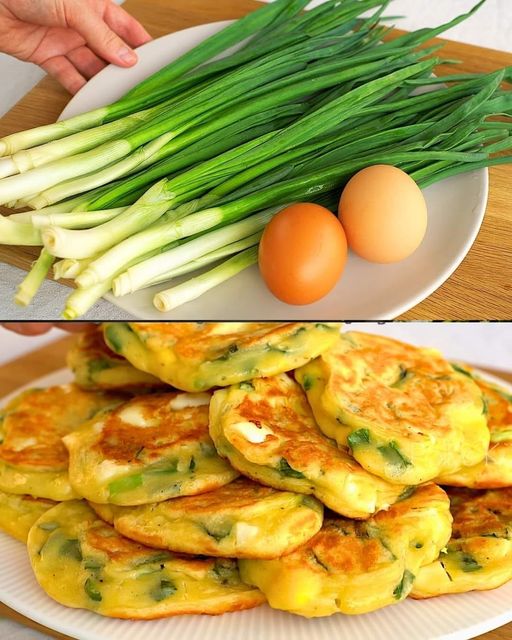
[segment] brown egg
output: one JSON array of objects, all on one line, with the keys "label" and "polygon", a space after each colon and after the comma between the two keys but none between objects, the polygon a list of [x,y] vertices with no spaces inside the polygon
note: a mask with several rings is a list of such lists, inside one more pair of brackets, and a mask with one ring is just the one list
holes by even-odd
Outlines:
[{"label": "brown egg", "polygon": [[289,304],[300,305],[310,304],[319,300],[330,292],[338,282],[343,272],[347,257],[347,244],[343,228],[336,216],[328,210],[316,204],[308,203],[296,203],[280,211],[266,227],[259,248],[259,262],[260,272],[269,289],[278,299]]},{"label": "brown egg", "polygon": [[376,165],[366,168],[354,175],[345,188],[340,199],[339,217],[345,230],[349,247],[360,256],[369,261],[379,263],[392,263],[401,261],[413,254],[423,241],[427,228],[427,206],[421,190],[411,177],[398,168],[387,165]]}]

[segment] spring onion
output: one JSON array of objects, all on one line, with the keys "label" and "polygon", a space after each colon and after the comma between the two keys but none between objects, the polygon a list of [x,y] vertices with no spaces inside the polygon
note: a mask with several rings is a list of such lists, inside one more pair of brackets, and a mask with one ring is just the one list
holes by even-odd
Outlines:
[{"label": "spring onion", "polygon": [[114,280],[113,293],[118,297],[138,290],[152,282],[159,276],[179,267],[186,265],[188,261],[196,259],[231,243],[236,242],[253,234],[262,231],[266,225],[280,208],[275,208],[263,211],[237,223],[220,228],[175,248],[132,266]]},{"label": "spring onion", "polygon": [[12,154],[19,150],[28,148],[62,138],[74,133],[118,119],[122,116],[138,111],[133,102],[129,96],[140,92],[147,103],[151,92],[147,90],[150,84],[160,89],[168,84],[169,80],[177,78],[230,47],[240,42],[268,26],[281,17],[292,15],[294,11],[298,13],[307,3],[305,0],[277,0],[248,15],[206,40],[200,45],[151,76],[122,98],[118,102],[52,125],[48,125],[10,135],[0,140],[0,156]]},{"label": "spring onion", "polygon": [[[166,154],[183,149],[208,133],[230,124],[239,117],[246,117],[258,111],[305,97],[311,93],[364,74],[376,75],[383,73],[382,60],[375,62],[364,62],[348,68],[346,61],[330,61],[317,66],[310,70],[299,70],[304,66],[294,55],[290,55],[288,63],[276,64],[275,59],[249,70],[245,69],[227,79],[222,79],[197,95],[190,107],[183,112],[153,119],[131,132],[122,139],[104,143],[99,148],[79,154],[67,160],[59,160],[20,175],[9,177],[0,182],[0,202],[4,203],[13,198],[25,197],[33,193],[34,187],[43,192],[67,180],[95,172],[94,177],[84,181],[63,192],[57,191],[57,196],[64,198],[104,184],[125,174],[131,169],[139,167],[150,158],[162,158],[158,153],[166,149]],[[55,202],[55,194],[46,192],[30,201],[32,206],[39,208]],[[261,91],[253,91],[252,98],[241,103],[237,111],[231,108],[236,98],[247,97],[247,90],[259,87]],[[406,66],[409,61],[406,56],[401,61],[397,59],[389,63],[392,68]],[[419,64],[425,65],[417,73],[434,66],[438,60],[432,59]],[[228,103],[230,108],[222,114]],[[421,57],[421,53],[409,58]],[[401,77],[397,71],[396,81]],[[193,126],[203,124],[203,128]],[[391,51],[391,57],[397,56]],[[99,171],[107,166],[104,172]]]},{"label": "spring onion", "polygon": [[[86,258],[107,248],[119,241],[128,237],[139,229],[152,224],[168,210],[166,201],[161,202],[162,185],[157,183],[137,202],[137,215],[134,217],[131,206],[119,215],[98,227],[84,231],[76,231],[54,226],[45,227],[41,234],[46,249],[54,256],[63,258],[70,257],[68,247],[70,241],[74,246],[73,255],[77,258]],[[77,243],[72,241],[77,235],[79,239]]]},{"label": "spring onion", "polygon": [[0,215],[0,236],[2,244],[11,245],[34,246],[42,246],[42,241],[40,231],[29,224],[12,220],[8,218]]},{"label": "spring onion", "polygon": [[29,305],[35,295],[46,277],[52,266],[54,259],[45,249],[42,249],[38,258],[33,264],[31,269],[18,288],[15,298],[15,302],[21,306],[25,306]]},{"label": "spring onion", "polygon": [[199,270],[216,262],[223,258],[231,256],[244,250],[258,245],[263,232],[261,231],[226,245],[218,249],[205,254],[198,258],[190,261],[183,265],[172,269],[158,276],[151,280],[150,285],[158,284],[190,273]]},{"label": "spring onion", "polygon": [[153,301],[154,306],[160,311],[169,311],[185,303],[193,300],[201,296],[206,292],[238,274],[245,269],[257,263],[258,259],[258,249],[253,247],[234,256],[211,270],[192,279],[191,280],[160,292],[155,295]]},{"label": "spring onion", "polygon": [[65,229],[85,229],[92,228],[110,221],[126,211],[128,207],[121,207],[105,210],[91,211],[72,213],[46,213],[37,212],[28,214],[34,227],[41,228],[52,226],[59,227]]}]

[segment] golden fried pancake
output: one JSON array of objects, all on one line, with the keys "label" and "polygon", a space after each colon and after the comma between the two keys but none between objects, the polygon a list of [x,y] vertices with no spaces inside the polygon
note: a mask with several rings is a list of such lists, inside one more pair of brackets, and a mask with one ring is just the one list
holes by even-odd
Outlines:
[{"label": "golden fried pancake", "polygon": [[456,365],[461,371],[467,371],[473,378],[483,393],[487,414],[488,425],[490,432],[490,444],[485,460],[471,467],[465,467],[455,473],[442,475],[437,481],[446,485],[466,487],[476,489],[487,489],[507,487],[512,486],[512,396],[507,390],[488,381],[478,376],[468,367]]},{"label": "golden fried pancake", "polygon": [[4,436],[0,448],[0,490],[17,494],[26,494],[58,501],[72,499],[77,497],[70,485],[68,475],[68,455],[61,438],[99,413],[120,403],[122,396],[83,390],[72,384],[43,389],[35,389],[25,392],[6,407],[3,423]]},{"label": "golden fried pancake", "polygon": [[218,386],[226,386],[257,377],[277,374],[301,366],[327,349],[335,342],[339,333],[339,324],[297,323],[228,323],[168,323],[105,323],[104,328],[105,340],[111,349],[127,358],[135,367],[152,374],[174,387],[188,391],[202,391]]},{"label": "golden fried pancake", "polygon": [[350,447],[352,454],[365,469],[392,482],[414,485],[480,462],[484,459],[490,441],[481,391],[472,379],[456,370],[435,350],[420,348],[383,337],[353,332],[342,334],[333,348],[296,372],[296,378],[305,390],[320,428],[328,436],[335,439],[341,447]]},{"label": "golden fried pancake", "polygon": [[453,533],[446,550],[442,551],[437,559],[420,570],[411,595],[415,598],[426,598],[451,593],[459,593],[477,590],[487,590],[496,588],[512,579],[512,488],[498,490],[478,491],[452,488],[448,490],[453,518]]},{"label": "golden fried pancake", "polygon": [[50,597],[69,607],[88,609],[105,616],[122,618],[149,619],[188,613],[216,614],[255,607],[264,602],[264,596],[257,590],[241,583],[235,560],[186,557],[148,548],[120,536],[111,526],[100,520],[86,502],[74,501],[56,506],[41,517],[31,529],[28,541],[29,557],[38,582]]},{"label": "golden fried pancake", "polygon": [[220,455],[226,457],[235,468],[245,475],[268,486],[304,494],[312,494],[334,511],[348,517],[366,518],[379,509],[385,509],[399,497],[406,487],[387,482],[367,472],[354,460],[321,433],[316,424],[306,398],[299,385],[285,374],[268,378],[260,378],[214,392],[210,408],[210,434]]},{"label": "golden fried pancake", "polygon": [[0,531],[3,531],[22,542],[26,543],[29,530],[35,522],[44,513],[57,504],[56,502],[39,498],[33,498],[32,496],[11,494],[0,491]]},{"label": "golden fried pancake", "polygon": [[214,491],[199,495],[172,499],[160,503],[135,507],[90,504],[100,517],[113,524],[117,531],[129,538],[152,547],[166,549],[183,553],[242,558],[274,558],[294,550],[308,540],[319,531],[323,520],[323,509],[321,504],[311,497],[261,486],[245,478],[241,478]]},{"label": "golden fried pancake", "polygon": [[71,484],[78,494],[94,502],[115,504],[128,506],[158,502],[182,495],[192,495],[213,490],[232,481],[238,474],[231,466],[218,456],[208,433],[208,406],[211,398],[208,393],[194,394],[177,392],[137,397],[65,437],[64,441],[70,455],[69,470]]},{"label": "golden fried pancake", "polygon": [[82,333],[67,354],[67,364],[74,374],[76,383],[82,388],[100,390],[116,390],[137,393],[164,387],[162,381],[147,373],[136,369],[126,359],[112,351],[105,343],[102,330],[99,326],[89,331]]},{"label": "golden fried pancake", "polygon": [[327,516],[320,532],[304,545],[292,553],[273,560],[240,560],[241,579],[262,589],[271,607],[284,610],[307,617],[329,616],[335,613],[358,614],[369,612],[401,601],[408,595],[421,566],[437,555],[449,539],[451,530],[451,518],[448,498],[442,489],[432,483],[414,489],[410,496],[365,521],[355,521],[332,515]]}]

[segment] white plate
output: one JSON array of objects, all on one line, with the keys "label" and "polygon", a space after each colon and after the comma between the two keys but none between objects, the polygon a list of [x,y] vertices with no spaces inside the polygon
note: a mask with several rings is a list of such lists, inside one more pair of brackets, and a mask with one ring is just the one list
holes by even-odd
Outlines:
[{"label": "white plate", "polygon": [[[426,238],[418,251],[407,260],[395,265],[375,265],[351,254],[344,276],[331,294],[317,303],[305,306],[289,306],[275,299],[263,283],[256,266],[252,267],[199,298],[171,312],[163,313],[157,311],[152,304],[153,295],[166,286],[160,285],[120,298],[109,294],[106,298],[137,318],[160,320],[170,319],[179,320],[199,319],[204,320],[268,320],[281,319],[312,320],[316,319],[377,320],[392,319],[412,308],[430,295],[447,280],[464,259],[476,238],[484,217],[488,194],[488,171],[484,169],[452,178],[432,186],[425,191],[429,212],[429,226]],[[126,69],[110,66],[95,77],[71,100],[60,117],[67,118],[114,101],[143,79],[229,23],[219,22],[199,26],[170,34],[147,44],[139,49],[139,63],[135,68]]]},{"label": "white plate", "polygon": [[[336,638],[392,640],[466,640],[500,627],[512,621],[512,582],[492,591],[468,593],[424,600],[406,600],[397,605],[359,616],[338,615],[310,620],[265,607],[215,617],[205,616],[186,616],[141,622],[104,618],[88,611],[64,607],[48,597],[38,585],[31,570],[25,546],[20,542],[0,532],[0,601],[25,616],[53,630],[81,640],[160,640],[164,638],[182,638],[188,640],[250,640],[282,640],[289,637],[298,640],[332,640]],[[22,387],[42,387],[69,382],[72,376],[68,370],[62,369]],[[486,373],[485,377],[511,390],[512,385]],[[0,406],[20,391],[20,389],[0,401]]]},{"label": "white plate", "polygon": [[[51,629],[81,640],[160,640],[164,638],[176,638],[186,640],[285,640],[332,640],[336,638],[392,640],[466,640],[495,629],[512,621],[512,582],[492,591],[453,595],[419,601],[409,600],[373,613],[357,616],[336,615],[326,618],[311,620],[272,610],[267,605],[248,611],[227,614],[217,617],[188,615],[153,621],[130,621],[105,618],[88,611],[66,608],[47,597],[34,578],[24,545],[0,532],[0,601],[25,616]],[[71,372],[63,369],[31,382],[27,387],[42,387],[70,382]],[[484,373],[487,378],[512,390],[512,385]],[[1,406],[19,390],[0,401]]]}]

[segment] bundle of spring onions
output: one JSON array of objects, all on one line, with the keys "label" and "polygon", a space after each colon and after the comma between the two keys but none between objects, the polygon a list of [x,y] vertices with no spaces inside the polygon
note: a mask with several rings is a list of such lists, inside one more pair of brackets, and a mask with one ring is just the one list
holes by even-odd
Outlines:
[{"label": "bundle of spring onions", "polygon": [[[435,67],[446,62],[436,57],[437,47],[424,48],[427,41],[475,13],[486,0],[481,0],[471,11],[437,28],[420,30],[388,40],[383,14],[391,0],[328,0],[313,10],[303,11],[310,0],[276,0],[222,30],[135,87],[116,103],[67,120],[5,137],[0,142],[0,204],[29,209],[0,219],[0,241],[5,244],[42,246],[40,256],[21,285],[15,300],[26,306],[52,268],[55,278],[73,278],[77,287],[69,297],[62,317],[72,320],[84,314],[107,291],[119,297],[159,283],[165,288],[154,296],[154,307],[165,312],[193,299],[256,262],[258,244],[266,224],[285,205],[305,199],[334,209],[339,191],[355,172],[374,163],[392,164],[405,170],[423,187],[459,173],[512,160],[505,152],[512,148],[512,92],[505,87],[512,79],[512,67],[488,74],[459,74],[444,77],[442,86],[432,75]],[[238,51],[210,61],[236,44]],[[173,279],[199,273],[177,285]],[[417,89],[430,85],[427,93]]]}]

